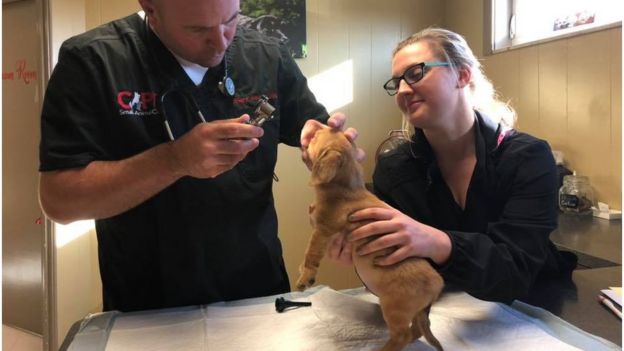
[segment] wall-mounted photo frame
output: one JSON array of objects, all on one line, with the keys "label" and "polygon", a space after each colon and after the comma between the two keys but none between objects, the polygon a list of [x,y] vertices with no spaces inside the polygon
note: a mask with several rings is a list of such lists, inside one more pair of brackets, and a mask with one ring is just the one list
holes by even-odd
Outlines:
[{"label": "wall-mounted photo frame", "polygon": [[306,29],[306,9],[305,0],[241,0],[240,4],[241,8],[241,14],[239,17],[239,25],[257,30],[267,35],[274,37],[283,42],[289,47],[291,54],[294,58],[305,58],[307,54]]}]

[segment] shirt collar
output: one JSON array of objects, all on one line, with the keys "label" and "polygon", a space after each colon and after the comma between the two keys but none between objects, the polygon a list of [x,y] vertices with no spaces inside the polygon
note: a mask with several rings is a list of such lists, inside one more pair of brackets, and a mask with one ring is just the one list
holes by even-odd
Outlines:
[{"label": "shirt collar", "polygon": [[[498,138],[500,134],[508,131],[500,124],[493,121],[488,117],[480,112],[475,110],[475,142],[481,139],[482,147],[482,152],[493,152],[499,146],[500,142]],[[412,155],[417,158],[431,159],[433,154],[431,147],[425,136],[424,131],[417,127],[411,141],[414,147],[412,149]]]},{"label": "shirt collar", "polygon": [[479,135],[483,142],[484,152],[490,153],[495,151],[500,144],[499,135],[502,133],[506,133],[507,129],[504,128],[502,124],[494,122],[493,120],[486,115],[476,110],[475,112],[477,131]]},{"label": "shirt collar", "polygon": [[170,80],[168,89],[172,86],[179,88],[184,87],[189,87],[193,85],[198,86],[202,81],[208,69],[207,68],[191,62],[180,57],[175,54],[161,41],[156,32],[151,29],[146,19],[145,21],[145,35],[148,48],[148,54],[152,56],[153,60],[156,64],[156,68],[158,75],[164,75]]},{"label": "shirt collar", "polygon": [[[161,44],[176,60],[192,82],[197,86],[200,85],[205,75],[209,68],[200,65],[187,60],[181,57],[175,53],[168,47],[162,41],[157,33],[150,27],[149,27],[149,31],[156,37]],[[149,21],[147,25],[149,26]]]},{"label": "shirt collar", "polygon": [[176,54],[170,50],[171,53],[176,59],[188,76],[193,82],[196,86],[200,85],[205,75],[209,68],[200,65],[189,61],[184,59]]},{"label": "shirt collar", "polygon": [[[482,113],[475,110],[475,149],[477,160],[477,164],[475,167],[475,176],[480,176],[486,174],[486,159],[489,154],[494,152],[498,149],[499,143],[498,137],[500,133],[506,131],[501,124],[495,122]],[[439,169],[435,160],[435,156],[431,147],[425,136],[424,131],[417,127],[410,143],[411,153],[414,158],[419,159],[427,165],[429,180],[440,175]]]}]

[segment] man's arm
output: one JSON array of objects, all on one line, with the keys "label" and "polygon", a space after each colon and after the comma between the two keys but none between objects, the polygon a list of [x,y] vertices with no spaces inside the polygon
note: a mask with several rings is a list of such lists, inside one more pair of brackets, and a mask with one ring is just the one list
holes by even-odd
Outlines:
[{"label": "man's arm", "polygon": [[232,168],[259,145],[258,138],[264,133],[261,128],[242,123],[250,118],[246,115],[236,119],[199,124],[181,138],[173,142],[161,144],[129,158],[118,161],[94,161],[82,168],[42,172],[40,178],[40,201],[43,210],[50,219],[60,223],[67,223],[82,219],[97,219],[111,217],[126,211],[140,204],[184,176],[190,176],[198,178],[212,178]]},{"label": "man's arm", "polygon": [[171,159],[171,144],[162,144],[142,153],[121,161],[95,161],[82,168],[55,171],[41,172],[39,188],[41,207],[47,216],[54,221],[65,224],[77,220],[91,218],[97,219],[110,217],[130,209],[143,202],[180,178],[181,174],[175,171],[175,167]]}]

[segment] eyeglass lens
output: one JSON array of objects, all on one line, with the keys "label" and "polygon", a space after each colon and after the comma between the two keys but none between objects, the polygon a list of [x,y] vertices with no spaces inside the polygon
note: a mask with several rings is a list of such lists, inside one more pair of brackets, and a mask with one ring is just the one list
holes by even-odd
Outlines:
[{"label": "eyeglass lens", "polygon": [[400,82],[403,78],[408,84],[414,84],[421,80],[424,75],[424,69],[423,64],[418,64],[408,68],[400,77],[390,79],[384,86],[385,90],[391,95],[397,94],[400,84]]},{"label": "eyeglass lens", "polygon": [[424,74],[424,70],[422,65],[417,65],[407,69],[403,76],[404,76],[405,81],[409,84],[413,84],[419,81],[423,78]]}]

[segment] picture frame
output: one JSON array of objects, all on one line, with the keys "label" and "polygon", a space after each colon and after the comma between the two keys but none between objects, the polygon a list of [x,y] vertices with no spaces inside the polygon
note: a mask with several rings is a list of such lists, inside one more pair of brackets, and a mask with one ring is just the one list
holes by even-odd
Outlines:
[{"label": "picture frame", "polygon": [[278,40],[288,46],[291,55],[295,58],[303,58],[307,57],[306,19],[306,5],[305,0],[241,0],[241,13],[239,16],[239,24],[244,27],[253,29]]}]

